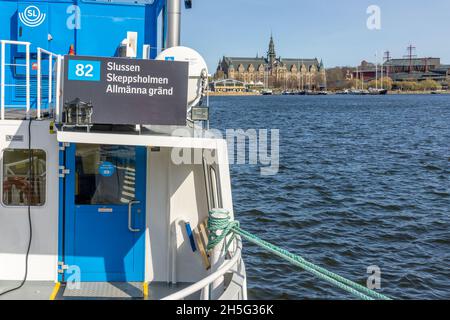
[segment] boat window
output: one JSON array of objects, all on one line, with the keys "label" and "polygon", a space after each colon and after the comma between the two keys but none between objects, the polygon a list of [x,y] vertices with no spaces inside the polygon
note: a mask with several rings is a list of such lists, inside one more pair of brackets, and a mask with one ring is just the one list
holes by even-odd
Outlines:
[{"label": "boat window", "polygon": [[3,166],[2,201],[5,206],[26,206],[30,203],[33,206],[44,206],[46,197],[46,155],[45,151],[36,149],[31,150],[31,152],[27,149],[5,149],[3,153]]},{"label": "boat window", "polygon": [[76,180],[75,201],[76,205],[120,205],[126,204],[135,199],[136,159],[136,147],[77,144],[76,151]]}]

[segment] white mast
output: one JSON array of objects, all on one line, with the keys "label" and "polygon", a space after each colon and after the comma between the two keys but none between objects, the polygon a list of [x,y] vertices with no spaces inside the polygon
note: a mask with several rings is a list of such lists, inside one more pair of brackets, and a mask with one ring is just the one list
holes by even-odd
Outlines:
[{"label": "white mast", "polygon": [[375,58],[376,75],[376,90],[378,90],[378,52],[376,52],[375,56],[376,60]]},{"label": "white mast", "polygon": [[359,78],[359,66],[357,66],[356,71],[356,89],[358,89],[359,85],[358,86]]}]

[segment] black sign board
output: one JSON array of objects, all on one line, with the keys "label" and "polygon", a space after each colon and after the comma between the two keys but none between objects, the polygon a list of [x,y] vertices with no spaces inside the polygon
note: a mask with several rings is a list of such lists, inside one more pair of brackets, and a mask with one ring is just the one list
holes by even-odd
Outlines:
[{"label": "black sign board", "polygon": [[186,126],[187,107],[188,62],[145,60],[118,58],[107,58],[80,56],[66,56],[63,91],[63,98],[65,104],[78,99],[83,102],[92,104],[92,123],[101,124],[130,124],[177,125]]}]

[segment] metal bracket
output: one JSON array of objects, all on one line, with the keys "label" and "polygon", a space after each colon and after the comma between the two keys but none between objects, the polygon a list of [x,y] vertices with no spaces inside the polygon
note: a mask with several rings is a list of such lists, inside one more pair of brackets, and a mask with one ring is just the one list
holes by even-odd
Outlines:
[{"label": "metal bracket", "polygon": [[58,263],[58,272],[59,274],[63,274],[65,271],[66,270],[70,269],[69,268],[69,266],[64,264],[64,262],[60,261]]},{"label": "metal bracket", "polygon": [[65,168],[65,166],[59,166],[59,177],[61,178],[65,178],[66,175],[70,174],[70,170]]},{"label": "metal bracket", "polygon": [[63,142],[59,148],[60,151],[66,151],[64,150],[68,147],[70,147],[70,143],[67,142]]}]

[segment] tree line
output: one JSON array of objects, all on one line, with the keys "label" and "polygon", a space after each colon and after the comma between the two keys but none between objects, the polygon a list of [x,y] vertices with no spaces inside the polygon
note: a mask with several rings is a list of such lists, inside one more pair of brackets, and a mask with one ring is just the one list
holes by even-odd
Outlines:
[{"label": "tree line", "polygon": [[[376,88],[377,84],[380,89],[381,87],[381,79],[378,79],[378,83],[374,80],[362,83],[362,81],[358,79],[351,79],[350,75],[356,70],[350,67],[334,67],[336,68],[327,69],[327,84],[329,90],[333,90],[352,89],[352,88],[361,89]],[[414,91],[442,90],[442,85],[436,81],[431,79],[420,81],[416,81],[412,79],[401,81],[394,81],[388,77],[383,77],[382,87],[389,90]]]}]

